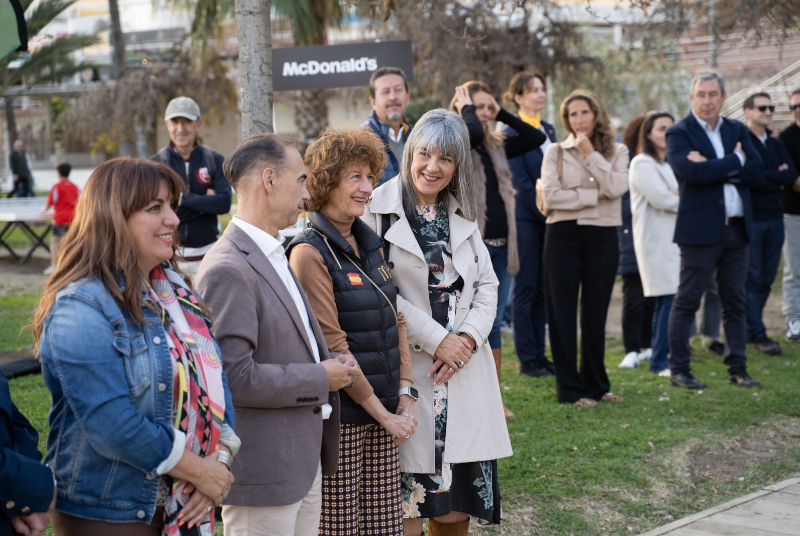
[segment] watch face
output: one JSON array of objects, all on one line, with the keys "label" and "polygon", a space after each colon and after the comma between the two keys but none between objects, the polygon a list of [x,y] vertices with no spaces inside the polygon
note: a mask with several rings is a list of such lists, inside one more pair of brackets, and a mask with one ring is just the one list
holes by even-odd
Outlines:
[{"label": "watch face", "polygon": [[413,398],[416,400],[418,399],[418,391],[413,387],[409,387],[408,390],[408,394]]}]

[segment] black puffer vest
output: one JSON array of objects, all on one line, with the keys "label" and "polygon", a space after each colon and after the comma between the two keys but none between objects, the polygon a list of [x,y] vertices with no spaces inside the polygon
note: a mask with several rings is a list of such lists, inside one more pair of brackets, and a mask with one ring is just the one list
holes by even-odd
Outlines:
[{"label": "black puffer vest", "polygon": [[[291,255],[291,251],[296,244],[305,243],[312,245],[320,253],[332,279],[335,302],[338,312],[339,325],[346,334],[349,348],[380,401],[391,414],[397,409],[400,369],[399,337],[395,314],[392,307],[396,308],[396,291],[389,269],[386,265],[381,254],[383,242],[364,222],[357,218],[352,227],[352,232],[360,251],[361,259],[328,219],[320,213],[309,212],[307,227],[293,239],[287,249],[287,255]],[[340,394],[341,410],[341,422],[352,424],[376,424],[375,420],[342,390]],[[358,263],[359,267],[379,286],[391,303],[362,275],[353,263]]]}]

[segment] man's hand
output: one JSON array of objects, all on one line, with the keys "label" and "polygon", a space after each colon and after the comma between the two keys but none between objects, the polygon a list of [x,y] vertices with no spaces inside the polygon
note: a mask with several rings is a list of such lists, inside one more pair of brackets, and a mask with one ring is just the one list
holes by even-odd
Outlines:
[{"label": "man's hand", "polygon": [[792,186],[792,190],[796,192],[800,193],[800,177],[799,175]]},{"label": "man's hand", "polygon": [[783,163],[776,169],[779,171],[785,171],[789,169],[789,167],[787,163]]},{"label": "man's hand", "polygon": [[48,512],[35,512],[27,516],[16,516],[11,518],[12,524],[15,530],[19,533],[25,536],[40,536],[46,530],[49,525],[51,516],[55,510],[57,495],[57,490],[54,485],[53,498],[48,508]]},{"label": "man's hand", "polygon": [[340,354],[337,359],[330,359],[322,361],[321,364],[325,369],[328,377],[329,385],[329,391],[337,391],[345,387],[352,385],[355,379],[362,374],[353,356],[346,354]]},{"label": "man's hand", "polygon": [[734,149],[734,153],[736,153],[741,156],[743,165],[745,162],[746,164],[747,159],[746,155],[743,150],[742,147],[741,142],[737,142],[737,143]]},{"label": "man's hand", "polygon": [[216,193],[214,189],[213,188],[210,188],[206,191],[205,195],[215,195]]},{"label": "man's hand", "polygon": [[700,152],[696,151],[692,151],[688,153],[687,158],[690,162],[697,163],[702,163],[707,161],[707,158],[703,156]]}]

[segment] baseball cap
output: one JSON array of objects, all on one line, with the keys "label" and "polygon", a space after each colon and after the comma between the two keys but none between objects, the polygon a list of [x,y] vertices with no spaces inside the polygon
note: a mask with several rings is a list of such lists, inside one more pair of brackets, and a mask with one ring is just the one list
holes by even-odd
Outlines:
[{"label": "baseball cap", "polygon": [[170,101],[167,106],[165,114],[165,120],[169,120],[176,117],[183,117],[195,121],[201,117],[200,109],[196,102],[192,99],[187,97],[181,96]]}]

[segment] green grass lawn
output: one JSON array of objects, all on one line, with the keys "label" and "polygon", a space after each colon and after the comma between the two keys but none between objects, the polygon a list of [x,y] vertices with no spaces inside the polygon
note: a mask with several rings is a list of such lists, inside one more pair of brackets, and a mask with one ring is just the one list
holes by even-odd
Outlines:
[{"label": "green grass lawn", "polygon": [[[517,362],[511,339],[506,336],[504,354],[503,397],[518,418],[508,424],[515,455],[498,463],[506,522],[501,528],[472,528],[471,534],[558,535],[636,534],[746,494],[761,487],[800,474],[800,345],[784,343],[784,355],[772,357],[749,353],[750,375],[763,382],[761,388],[749,390],[726,385],[727,375],[721,359],[696,347],[693,370],[709,387],[701,392],[669,388],[667,379],[648,373],[645,363],[633,371],[615,368],[624,355],[620,340],[608,339],[607,363],[613,391],[626,397],[623,403],[601,403],[597,408],[577,408],[556,403],[553,378],[533,379],[516,375]],[[10,381],[14,400],[41,433],[40,447],[44,447],[50,398],[39,375]],[[29,344],[29,335],[16,339],[20,326],[27,323],[37,299],[36,294],[0,296],[0,347],[6,349]]]}]

